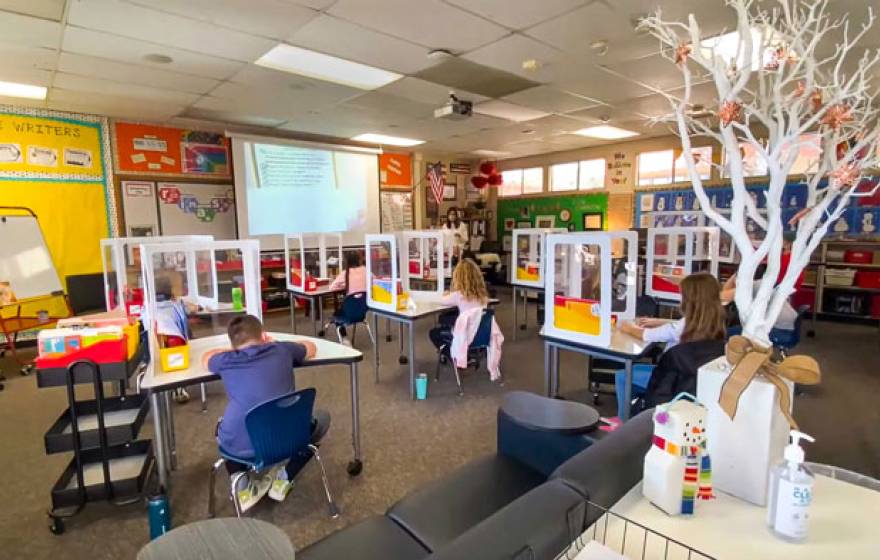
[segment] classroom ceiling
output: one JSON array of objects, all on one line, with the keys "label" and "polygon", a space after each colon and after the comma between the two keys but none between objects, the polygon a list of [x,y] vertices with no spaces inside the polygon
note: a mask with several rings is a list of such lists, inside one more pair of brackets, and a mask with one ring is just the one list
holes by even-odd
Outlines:
[{"label": "classroom ceiling", "polygon": [[[682,85],[673,65],[658,55],[658,41],[635,31],[633,22],[662,3],[657,0],[0,0],[0,80],[47,86],[50,90],[45,102],[1,97],[0,102],[106,115],[131,120],[194,127],[254,126],[346,138],[369,132],[427,140],[419,149],[467,155],[479,150],[493,150],[502,159],[608,143],[572,134],[576,130],[605,122],[649,136],[668,134],[668,128],[649,125],[650,118],[668,112],[660,91],[673,92]],[[403,74],[402,78],[378,89],[367,91],[260,67],[253,62],[282,42]],[[684,19],[693,12],[708,35],[731,29],[733,22],[723,0],[663,0],[664,17]],[[463,121],[435,120],[432,111],[445,102],[450,90],[474,104],[477,114]],[[832,9],[861,21],[870,3],[880,13],[880,0],[832,0]],[[698,101],[713,104],[711,87],[698,87]],[[440,59],[427,56],[432,49],[446,49],[454,56]],[[607,53],[601,56],[592,45],[599,40],[607,43]],[[877,47],[880,33],[873,33],[864,46]]]}]

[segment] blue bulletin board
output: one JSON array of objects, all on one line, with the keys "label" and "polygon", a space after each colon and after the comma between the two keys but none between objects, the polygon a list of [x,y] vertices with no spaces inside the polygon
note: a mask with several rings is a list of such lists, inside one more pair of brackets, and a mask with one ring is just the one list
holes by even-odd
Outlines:
[{"label": "blue bulletin board", "polygon": [[[689,187],[665,190],[635,191],[634,226],[641,228],[659,227],[708,226],[713,225],[701,210],[695,193]],[[880,225],[880,206],[870,205],[863,205],[868,199],[853,198],[841,218],[829,228],[828,237],[876,236]],[[806,185],[799,182],[791,182],[784,187],[782,218],[787,231],[796,231],[796,226],[790,226],[786,223],[806,205],[807,193]],[[731,186],[709,187],[706,191],[715,208],[721,210],[730,209],[733,195]],[[748,187],[759,211],[766,208],[766,193],[768,185],[756,184]]]}]

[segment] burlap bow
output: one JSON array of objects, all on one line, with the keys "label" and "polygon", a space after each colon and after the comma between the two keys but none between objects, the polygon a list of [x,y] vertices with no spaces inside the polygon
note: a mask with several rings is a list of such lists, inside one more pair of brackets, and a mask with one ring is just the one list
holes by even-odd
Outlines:
[{"label": "burlap bow", "polygon": [[780,409],[793,429],[798,429],[798,425],[790,414],[790,394],[783,378],[798,384],[812,385],[820,383],[821,376],[818,363],[810,356],[790,356],[779,362],[772,362],[772,348],[766,348],[755,345],[748,338],[741,336],[732,336],[726,346],[726,359],[735,367],[722,386],[718,403],[731,419],[735,418],[740,397],[756,375],[761,374],[778,389]]}]

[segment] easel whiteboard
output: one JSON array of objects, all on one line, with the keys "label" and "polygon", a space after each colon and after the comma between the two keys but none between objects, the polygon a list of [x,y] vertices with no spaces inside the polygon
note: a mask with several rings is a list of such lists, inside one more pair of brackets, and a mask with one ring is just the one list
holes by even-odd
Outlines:
[{"label": "easel whiteboard", "polygon": [[10,215],[0,208],[0,283],[8,283],[16,299],[21,300],[63,292],[63,288],[36,217],[32,215]]}]

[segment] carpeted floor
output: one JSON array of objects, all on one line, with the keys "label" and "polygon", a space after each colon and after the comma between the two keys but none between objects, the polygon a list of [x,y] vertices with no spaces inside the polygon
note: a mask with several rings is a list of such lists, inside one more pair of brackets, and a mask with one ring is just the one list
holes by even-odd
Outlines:
[{"label": "carpeted floor", "polygon": [[[296,374],[298,387],[316,386],[319,405],[333,414],[332,427],[321,449],[342,515],[337,521],[329,519],[316,464],[308,465],[285,503],[279,504],[267,500],[252,509],[252,515],[282,527],[298,549],[332,532],[374,514],[381,513],[409,491],[478,456],[494,451],[496,409],[505,390],[543,391],[543,349],[534,327],[534,307],[530,308],[532,325],[513,342],[510,296],[502,292],[498,319],[507,338],[503,360],[506,386],[492,385],[484,371],[464,376],[464,397],[457,397],[452,374],[445,370],[439,383],[431,382],[428,401],[410,401],[405,367],[397,364],[398,343],[380,337],[381,383],[373,383],[372,352],[365,332],[359,332],[357,346],[366,353],[361,370],[361,425],[366,468],[360,477],[350,478],[344,469],[351,456],[348,369],[329,367],[302,370]],[[63,388],[37,390],[34,377],[19,377],[15,364],[6,357],[0,363],[8,378],[5,391],[0,392],[0,435],[4,472],[0,489],[8,504],[0,509],[0,558],[77,559],[132,558],[149,537],[144,505],[116,506],[104,503],[91,504],[67,523],[67,534],[57,537],[48,532],[46,515],[51,487],[71,458],[71,454],[45,455],[42,434],[67,406]],[[837,323],[820,323],[816,339],[805,338],[798,351],[816,356],[823,369],[823,385],[807,389],[795,401],[795,415],[804,430],[818,438],[806,451],[809,460],[834,464],[880,477],[880,432],[878,329]],[[174,525],[205,518],[207,507],[207,481],[210,464],[217,458],[212,429],[226,402],[221,384],[209,385],[208,412],[202,415],[197,398],[185,405],[174,405],[180,468],[174,473],[171,494]],[[563,354],[562,391],[585,386],[584,357]],[[427,339],[428,322],[420,323],[417,334],[417,370],[433,375],[436,355]],[[232,505],[221,496],[227,482],[225,474],[218,478],[218,515],[233,515]],[[270,329],[289,330],[288,314],[276,313],[268,317]],[[614,410],[614,396],[604,396],[599,409],[606,415]],[[149,438],[153,433],[148,419],[140,437]],[[300,332],[309,333],[309,327],[299,322]]]}]

